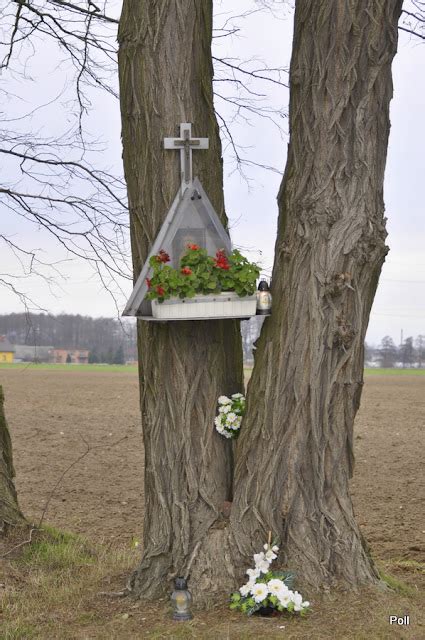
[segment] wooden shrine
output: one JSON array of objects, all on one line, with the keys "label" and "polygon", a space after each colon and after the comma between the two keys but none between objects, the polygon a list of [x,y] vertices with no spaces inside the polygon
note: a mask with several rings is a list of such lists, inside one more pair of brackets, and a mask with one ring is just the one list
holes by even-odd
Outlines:
[{"label": "wooden shrine", "polygon": [[[208,138],[191,138],[191,123],[180,123],[180,138],[164,138],[164,148],[179,150],[181,166],[181,185],[171,206],[137,280],[132,293],[123,312],[124,316],[135,316],[148,321],[165,321],[154,317],[152,313],[152,301],[146,298],[148,288],[146,280],[150,274],[151,268],[149,262],[150,258],[162,250],[169,254],[171,267],[178,268],[181,257],[186,250],[188,244],[192,243],[207,250],[209,255],[215,255],[218,250],[224,249],[228,255],[232,250],[230,237],[221,222],[198,178],[192,178],[192,149],[208,149]],[[199,319],[191,306],[191,313],[180,312],[179,317],[170,317],[165,320]],[[229,306],[223,316],[211,315],[211,317],[249,317],[256,314],[251,310],[245,314],[229,315]],[[198,299],[187,299],[187,308],[198,301]],[[209,296],[211,309],[216,300]],[[220,292],[217,296],[217,305],[220,295],[222,303],[224,294]]]}]

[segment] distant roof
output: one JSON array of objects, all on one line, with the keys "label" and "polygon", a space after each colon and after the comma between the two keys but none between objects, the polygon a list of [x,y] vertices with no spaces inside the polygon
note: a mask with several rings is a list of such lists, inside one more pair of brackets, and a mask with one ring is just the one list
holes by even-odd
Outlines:
[{"label": "distant roof", "polygon": [[15,350],[11,343],[9,341],[6,336],[0,336],[0,352],[15,352]]},{"label": "distant roof", "polygon": [[14,349],[16,358],[33,358],[37,357],[39,358],[48,356],[53,349],[54,348],[49,346],[21,345],[15,344]]}]

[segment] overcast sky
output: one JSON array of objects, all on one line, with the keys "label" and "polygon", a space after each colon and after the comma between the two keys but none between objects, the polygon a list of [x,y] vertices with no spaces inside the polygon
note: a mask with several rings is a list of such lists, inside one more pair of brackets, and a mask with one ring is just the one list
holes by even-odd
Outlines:
[{"label": "overcast sky", "polygon": [[[377,344],[384,335],[391,335],[398,344],[402,329],[405,336],[425,334],[425,231],[422,182],[424,174],[423,152],[425,137],[425,44],[420,44],[401,32],[398,52],[393,65],[394,81],[394,96],[391,106],[391,131],[385,185],[386,212],[390,252],[385,263],[371,315],[367,340]],[[254,167],[246,168],[249,184],[234,170],[231,150],[225,148],[225,196],[233,244],[243,247],[250,258],[261,261],[265,274],[271,271],[276,231],[277,211],[276,196],[281,178],[279,174]],[[290,61],[293,14],[288,8],[277,16],[268,11],[256,13],[237,22],[241,30],[236,36],[216,39],[216,53],[242,59],[257,57],[272,66],[288,66]],[[68,278],[54,298],[44,283],[33,279],[25,284],[41,306],[54,313],[65,312],[101,316],[116,316],[115,305],[91,271],[83,263],[71,262],[65,267]],[[243,154],[252,161],[273,166],[283,173],[286,157],[287,135],[287,121],[282,117],[283,135],[268,119],[251,117],[250,121],[233,125],[233,132],[239,143],[245,147]],[[58,68],[50,46],[43,43],[43,49],[29,61],[34,82],[2,76],[2,88],[11,87],[32,108],[45,102],[62,88],[66,79],[62,68]],[[101,156],[103,164],[121,170],[120,122],[118,101],[93,97],[95,111],[87,122],[94,135],[103,139],[105,144]],[[1,208],[2,229],[30,247],[42,245],[53,257],[64,258],[63,252],[48,239],[22,223],[14,221]],[[58,114],[56,105],[33,117],[34,128],[47,133],[56,133],[67,123],[66,107]],[[216,3],[216,28],[231,14],[244,13],[252,4],[247,0],[227,0]],[[269,95],[265,103],[287,112],[288,91],[276,85],[263,86],[262,93],[267,87]],[[0,314],[23,310],[18,300],[10,293],[0,288]],[[119,305],[123,308],[132,288],[130,282],[124,280]],[[0,274],[10,268],[10,258],[2,251],[0,255]],[[228,106],[217,100],[217,110],[227,118],[232,116]],[[12,99],[6,108],[16,112],[18,102]],[[196,174],[196,152],[193,168]]]}]

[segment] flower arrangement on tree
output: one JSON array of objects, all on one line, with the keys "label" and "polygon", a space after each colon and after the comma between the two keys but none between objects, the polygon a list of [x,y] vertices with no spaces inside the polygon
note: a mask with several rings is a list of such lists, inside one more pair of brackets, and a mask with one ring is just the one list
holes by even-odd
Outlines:
[{"label": "flower arrangement on tree", "polygon": [[151,300],[156,299],[161,302],[172,297],[191,298],[198,294],[204,295],[232,291],[236,292],[239,297],[255,294],[256,283],[260,270],[257,264],[251,263],[235,248],[228,257],[223,250],[218,250],[215,257],[209,256],[206,250],[195,244],[188,244],[186,252],[181,259],[179,268],[175,269],[167,264],[170,260],[169,255],[163,250],[150,258],[150,266],[153,272],[152,277],[146,279],[148,290],[146,297]]},{"label": "flower arrangement on tree", "polygon": [[235,439],[239,434],[242,418],[245,412],[245,397],[240,393],[235,393],[229,398],[226,396],[221,396],[218,398],[219,412],[215,420],[215,427],[219,434],[227,438]]},{"label": "flower arrangement on tree", "polygon": [[292,590],[294,578],[293,573],[280,571],[270,571],[270,565],[276,557],[280,547],[270,544],[270,538],[268,543],[264,545],[264,551],[254,555],[255,568],[247,570],[248,582],[231,595],[230,609],[239,610],[250,615],[267,608],[280,612],[299,613],[303,616],[309,609],[310,603],[303,600],[301,594],[296,591]]}]

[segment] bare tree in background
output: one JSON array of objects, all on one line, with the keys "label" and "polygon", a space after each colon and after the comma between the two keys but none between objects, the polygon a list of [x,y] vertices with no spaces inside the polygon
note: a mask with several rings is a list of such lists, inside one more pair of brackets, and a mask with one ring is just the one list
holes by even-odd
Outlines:
[{"label": "bare tree in background", "polygon": [[[102,164],[102,143],[91,138],[89,117],[95,108],[93,101],[96,94],[117,98],[116,36],[118,20],[113,11],[121,8],[118,2],[70,2],[63,0],[15,0],[0,9],[0,20],[4,34],[0,46],[2,113],[3,126],[0,132],[0,156],[3,170],[0,185],[0,203],[8,228],[25,224],[28,232],[42,231],[38,247],[21,241],[18,233],[0,231],[0,242],[14,267],[0,274],[0,285],[13,291],[26,307],[39,307],[26,290],[23,279],[36,276],[41,277],[54,293],[66,277],[68,260],[84,260],[92,265],[102,284],[116,298],[123,278],[130,278],[128,238],[129,233],[127,199],[120,169],[115,174]],[[222,134],[237,169],[260,163],[248,157],[232,133],[232,120],[248,122],[257,117],[270,119],[279,128],[285,115],[283,108],[271,106],[262,85],[284,85],[284,69],[270,68],[254,58],[247,61],[216,56],[215,61],[215,97]],[[67,88],[50,102],[33,106],[27,111],[23,101],[18,114],[9,111],[8,84],[17,78],[27,84],[31,82],[31,58],[42,46],[47,46],[58,60],[57,73],[63,70]],[[34,128],[34,118],[42,118],[48,108],[52,112],[52,101],[58,114],[65,108],[72,123],[58,135],[45,136]],[[214,32],[217,39],[236,36],[239,30],[237,23],[266,7],[261,3],[237,16],[224,12],[220,27]],[[43,249],[42,237],[52,239],[60,257],[55,260],[49,259]],[[233,114],[228,122],[220,113],[224,103],[233,108]]]},{"label": "bare tree in background", "polygon": [[[101,144],[92,140],[85,124],[95,89],[116,97],[115,77],[116,63],[114,38],[117,20],[107,17],[94,3],[89,2],[86,8],[60,0],[42,1],[20,0],[8,3],[0,12],[0,17],[4,35],[1,50],[2,127],[0,131],[0,156],[2,163],[0,202],[4,223],[0,231],[0,243],[15,266],[6,273],[0,273],[0,284],[12,290],[26,307],[38,307],[37,301],[30,298],[22,282],[26,277],[38,276],[44,279],[53,292],[62,279],[66,277],[66,261],[74,259],[85,260],[93,266],[104,287],[115,295],[122,277],[131,278],[128,263],[128,220],[126,194],[121,174],[115,175],[102,165]],[[51,101],[26,108],[26,101],[8,93],[15,80],[20,80],[24,87],[31,82],[31,56],[38,52],[43,44],[58,59],[58,73],[62,68],[65,88]],[[67,117],[62,131],[55,135],[46,135],[34,128],[34,118],[51,118],[52,102],[59,119],[62,108]],[[43,249],[43,238],[52,237],[61,257],[51,260]],[[34,239],[30,242],[22,241],[18,231],[23,226]],[[20,111],[11,112],[12,105]]]}]

